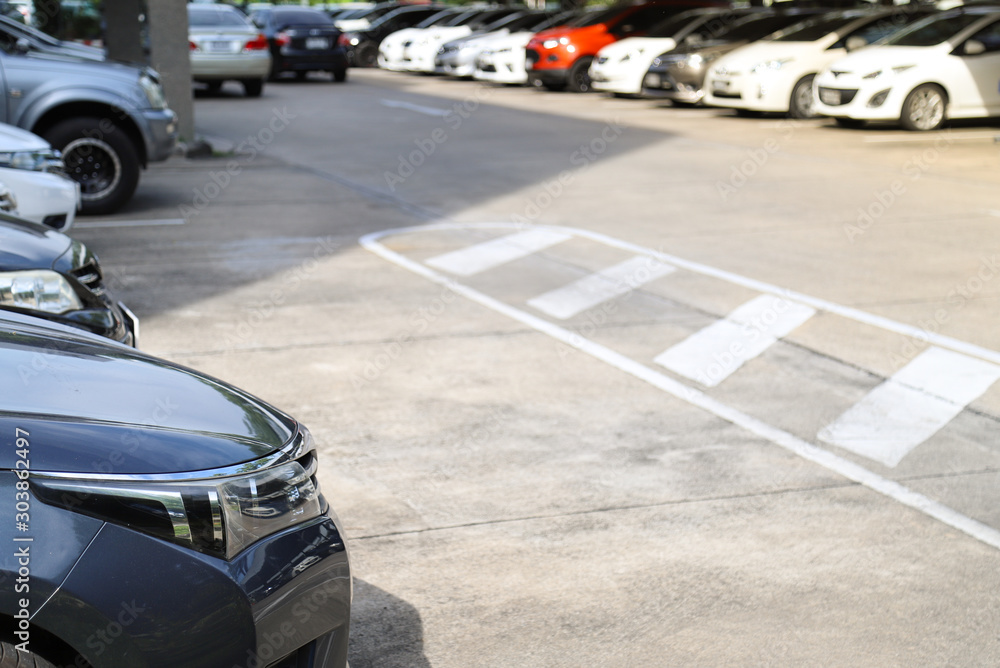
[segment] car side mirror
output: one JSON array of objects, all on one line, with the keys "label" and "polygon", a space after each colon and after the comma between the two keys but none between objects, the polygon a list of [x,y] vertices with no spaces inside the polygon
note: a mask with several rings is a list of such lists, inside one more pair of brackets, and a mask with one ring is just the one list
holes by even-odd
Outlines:
[{"label": "car side mirror", "polygon": [[965,43],[963,51],[965,55],[973,56],[982,54],[987,50],[983,42],[971,39]]},{"label": "car side mirror", "polygon": [[852,36],[847,39],[845,47],[848,52],[851,52],[868,46],[868,41],[864,37],[856,36]]}]

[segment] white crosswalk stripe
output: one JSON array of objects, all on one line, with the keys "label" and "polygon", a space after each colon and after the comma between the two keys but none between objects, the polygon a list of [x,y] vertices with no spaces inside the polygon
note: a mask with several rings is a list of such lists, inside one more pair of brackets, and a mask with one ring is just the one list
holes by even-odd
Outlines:
[{"label": "white crosswalk stripe", "polygon": [[543,294],[528,301],[530,306],[555,318],[567,319],[607,301],[629,293],[656,279],[674,272],[676,268],[646,256],[636,256],[598,272],[587,276],[565,286]]},{"label": "white crosswalk stripe", "polygon": [[763,353],[772,345],[816,314],[814,309],[774,295],[763,295],[744,304],[719,321],[703,329],[657,356],[655,362],[678,374],[696,381],[708,387],[714,387],[730,376],[746,363]]},{"label": "white crosswalk stripe", "polygon": [[428,265],[456,275],[469,276],[480,273],[528,256],[549,247],[570,239],[570,235],[543,229],[534,229],[509,235],[434,257],[426,261]]},{"label": "white crosswalk stripe", "polygon": [[925,351],[820,432],[819,440],[842,448],[894,468],[911,451],[945,426],[1000,378],[1000,366],[954,352],[932,347]]}]

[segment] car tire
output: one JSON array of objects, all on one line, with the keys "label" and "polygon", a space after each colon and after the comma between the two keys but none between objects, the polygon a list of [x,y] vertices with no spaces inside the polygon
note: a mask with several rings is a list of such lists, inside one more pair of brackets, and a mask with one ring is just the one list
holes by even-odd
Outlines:
[{"label": "car tire", "polygon": [[32,652],[23,652],[16,650],[14,646],[6,642],[0,642],[0,668],[55,668],[54,664]]},{"label": "car tire", "polygon": [[259,79],[255,79],[253,80],[242,80],[241,83],[244,89],[245,95],[248,97],[261,97],[264,85],[264,81]]},{"label": "car tire", "polygon": [[865,127],[867,123],[867,121],[860,119],[841,117],[837,117],[833,119],[839,127],[853,129],[859,129]]},{"label": "car tire", "polygon": [[369,68],[377,66],[378,50],[373,44],[363,44],[355,51],[355,64],[359,67],[365,67]]},{"label": "car tire", "polygon": [[579,93],[585,93],[592,91],[592,83],[590,78],[589,71],[593,59],[590,57],[583,57],[578,59],[570,69],[568,75],[566,89],[572,92]]},{"label": "car tire", "polygon": [[345,82],[347,79],[347,69],[339,69],[332,72],[332,78],[334,82],[341,83]]},{"label": "car tire", "polygon": [[910,131],[930,131],[939,129],[944,123],[946,119],[947,96],[942,88],[935,84],[924,84],[917,87],[907,95],[902,106],[900,121],[903,128]]},{"label": "car tire", "polygon": [[52,146],[62,152],[67,175],[81,184],[81,213],[86,214],[107,214],[116,211],[130,199],[138,184],[141,165],[135,145],[124,129],[104,119],[92,117],[79,117],[62,121],[45,130],[42,135]]},{"label": "car tire", "polygon": [[797,119],[806,119],[816,117],[815,107],[813,97],[813,83],[815,75],[811,74],[801,78],[793,88],[789,102],[789,117]]}]

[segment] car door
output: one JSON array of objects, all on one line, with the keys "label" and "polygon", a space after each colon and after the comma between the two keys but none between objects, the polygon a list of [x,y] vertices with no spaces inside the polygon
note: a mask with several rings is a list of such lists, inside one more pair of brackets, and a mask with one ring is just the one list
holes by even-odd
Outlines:
[{"label": "car door", "polygon": [[952,116],[969,116],[1000,115],[1000,17],[989,24],[981,28],[957,46],[948,57],[953,63],[949,84],[951,96],[950,103],[950,112]]}]

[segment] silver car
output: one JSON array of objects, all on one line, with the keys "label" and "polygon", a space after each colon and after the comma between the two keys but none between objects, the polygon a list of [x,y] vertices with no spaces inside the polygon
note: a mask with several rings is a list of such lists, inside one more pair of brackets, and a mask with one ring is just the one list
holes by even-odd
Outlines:
[{"label": "silver car", "polygon": [[260,97],[271,66],[271,57],[267,40],[245,15],[231,6],[219,4],[188,4],[191,72],[193,80],[207,84],[210,91],[217,92],[225,80],[235,80],[241,83],[248,97]]}]

